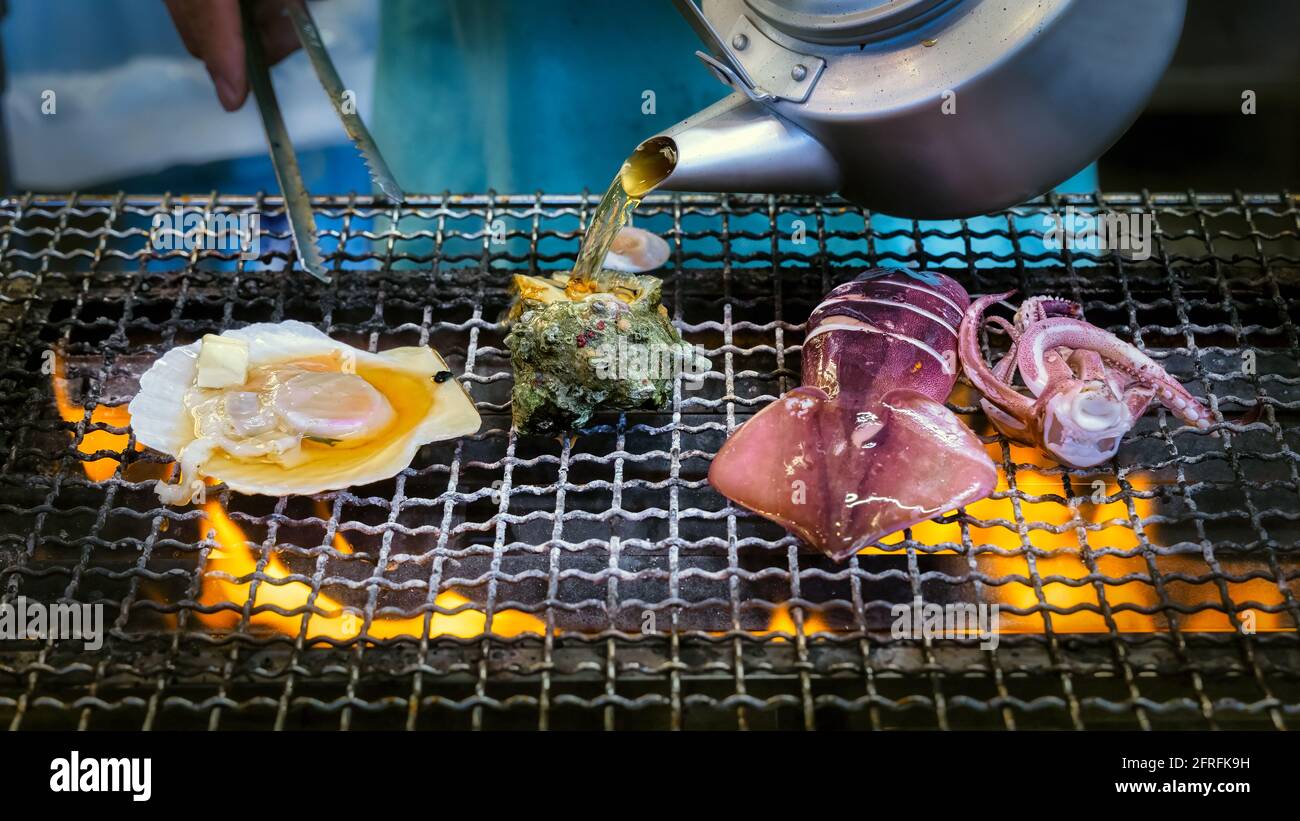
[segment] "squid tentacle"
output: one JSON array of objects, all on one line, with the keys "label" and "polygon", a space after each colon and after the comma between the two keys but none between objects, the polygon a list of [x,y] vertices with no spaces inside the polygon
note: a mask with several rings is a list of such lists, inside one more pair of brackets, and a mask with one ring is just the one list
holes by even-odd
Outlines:
[{"label": "squid tentacle", "polygon": [[1018,328],[1022,331],[1032,325],[1052,317],[1067,317],[1077,319],[1083,319],[1082,304],[1064,298],[1048,295],[1027,298],[1016,312],[1015,321]]},{"label": "squid tentacle", "polygon": [[1011,347],[1003,357],[993,366],[992,371],[995,377],[1007,385],[1012,385],[1015,376],[1016,354],[1017,343],[1013,343]]},{"label": "squid tentacle", "polygon": [[1079,320],[1062,317],[1048,319],[1033,325],[1022,335],[1017,364],[1026,383],[1033,389],[1046,385],[1052,379],[1044,363],[1048,351],[1062,346],[1095,351],[1111,366],[1129,375],[1135,382],[1151,390],[1169,410],[1186,423],[1202,429],[1208,428],[1213,418],[1207,408],[1152,359],[1134,346],[1103,330]]},{"label": "squid tentacle", "polygon": [[[1034,439],[1028,421],[1003,410],[986,398],[982,398],[980,404],[985,414],[994,425],[1005,437],[1026,444],[1033,445]],[[1008,385],[1012,384],[1015,374],[1015,355],[1016,343],[1013,343],[1011,348],[994,366],[992,370],[995,377]]]},{"label": "squid tentacle", "polygon": [[1123,400],[1133,418],[1136,419],[1144,414],[1154,394],[1154,390],[1138,382],[1123,391]]},{"label": "squid tentacle", "polygon": [[983,326],[983,316],[990,306],[1015,294],[1013,290],[1003,293],[983,296],[971,303],[966,312],[960,327],[958,349],[964,370],[968,378],[990,403],[1011,416],[1027,424],[1034,414],[1034,402],[1016,391],[1009,383],[1012,371],[1009,364],[1006,383],[987,365],[979,345],[978,335]]},{"label": "squid tentacle", "polygon": [[1012,340],[1014,348],[1014,342],[1020,337],[1021,329],[1008,320],[998,316],[989,316],[984,321],[986,326],[992,326],[1000,329]]}]

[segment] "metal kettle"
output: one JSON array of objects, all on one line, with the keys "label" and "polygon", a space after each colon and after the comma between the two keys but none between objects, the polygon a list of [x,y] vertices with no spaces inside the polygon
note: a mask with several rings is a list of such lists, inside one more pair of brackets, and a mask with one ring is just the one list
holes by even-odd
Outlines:
[{"label": "metal kettle", "polygon": [[867,207],[899,216],[928,219],[966,217],[1008,207],[1043,193],[1092,162],[1126,130],[1144,105],[1169,62],[1181,32],[1186,0],[700,0],[673,0],[708,48],[696,53],[733,93],[642,144],[673,145],[677,164],[658,188],[679,191],[839,194]]}]

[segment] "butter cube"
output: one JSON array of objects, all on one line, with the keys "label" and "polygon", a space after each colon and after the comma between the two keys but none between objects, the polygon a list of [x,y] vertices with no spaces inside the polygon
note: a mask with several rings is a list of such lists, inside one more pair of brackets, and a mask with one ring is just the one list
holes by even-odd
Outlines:
[{"label": "butter cube", "polygon": [[242,385],[246,381],[249,358],[249,346],[245,340],[228,338],[208,333],[202,339],[197,366],[197,385],[201,388],[224,388]]}]

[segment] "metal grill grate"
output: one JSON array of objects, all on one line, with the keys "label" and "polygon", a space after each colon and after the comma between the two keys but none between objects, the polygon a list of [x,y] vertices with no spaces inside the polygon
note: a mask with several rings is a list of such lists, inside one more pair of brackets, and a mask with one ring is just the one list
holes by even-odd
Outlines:
[{"label": "metal grill grate", "polygon": [[[979,220],[916,224],[877,216],[840,202],[800,198],[683,196],[648,199],[636,220],[674,243],[664,301],[687,340],[702,345],[714,365],[700,391],[679,388],[668,412],[603,415],[573,439],[519,438],[509,431],[510,366],[499,323],[509,273],[567,266],[594,201],[580,196],[415,198],[398,212],[358,196],[315,201],[335,282],[324,286],[283,270],[291,257],[279,198],[28,197],[0,201],[0,402],[7,421],[0,435],[0,594],[4,599],[104,603],[111,634],[101,652],[83,652],[78,642],[0,642],[0,726],[35,727],[941,727],[1291,727],[1300,721],[1300,503],[1300,197],[1190,194],[1053,197]],[[1213,436],[1186,429],[1162,411],[1145,418],[1106,472],[1066,472],[991,434],[969,394],[955,393],[952,406],[983,434],[1006,476],[994,498],[841,565],[809,552],[779,527],[726,503],[704,481],[710,458],[732,428],[798,381],[802,320],[831,286],[881,262],[945,268],[972,291],[1060,292],[1083,303],[1090,320],[1138,343],[1214,408]],[[359,347],[432,344],[450,360],[485,416],[478,436],[426,448],[396,479],[313,498],[214,497],[206,507],[161,509],[150,488],[163,460],[133,447],[123,409],[141,372],[160,352],[230,326],[299,318]],[[1154,253],[1146,260],[1044,249],[1042,215],[1067,208],[1154,215]],[[152,248],[149,226],[178,206],[263,215],[262,257]],[[918,596],[929,602],[998,602],[1003,609],[1001,641],[894,639],[890,607]]]}]

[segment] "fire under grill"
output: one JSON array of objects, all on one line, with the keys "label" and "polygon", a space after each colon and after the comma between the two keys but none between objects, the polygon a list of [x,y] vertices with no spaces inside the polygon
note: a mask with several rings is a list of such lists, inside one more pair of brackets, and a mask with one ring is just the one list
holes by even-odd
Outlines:
[{"label": "fire under grill", "polygon": [[[97,652],[76,641],[0,641],[0,725],[12,728],[757,728],[1296,727],[1300,714],[1300,196],[1191,194],[1057,196],[976,220],[916,224],[809,197],[669,196],[648,199],[636,222],[670,239],[664,303],[688,342],[702,346],[713,367],[698,388],[680,385],[664,413],[605,414],[571,438],[520,437],[510,431],[511,372],[501,324],[510,272],[567,268],[595,203],[589,196],[417,197],[398,210],[361,196],[315,200],[334,281],[326,286],[285,270],[292,257],[279,198],[28,197],[0,201],[4,277],[0,300],[0,595],[3,603],[102,603],[107,637]],[[881,263],[944,269],[974,292],[1060,293],[1083,303],[1090,321],[1133,340],[1211,405],[1217,422],[1210,434],[1190,430],[1162,410],[1147,415],[1105,471],[1067,471],[997,437],[961,385],[949,402],[985,439],[1004,476],[992,498],[905,532],[842,565],[825,559],[773,524],[730,504],[706,484],[708,463],[730,430],[798,381],[802,321],[832,286]],[[477,436],[427,447],[396,479],[314,497],[258,498],[215,489],[201,506],[162,508],[151,488],[168,461],[135,446],[125,408],[141,372],[163,351],[224,329],[292,317],[361,348],[433,344],[462,376],[485,420]],[[1076,212],[1151,215],[1150,254],[1045,247],[1045,215]],[[154,246],[154,222],[204,212],[260,215],[261,255]],[[999,639],[899,637],[893,607],[914,602],[999,604]]]}]

